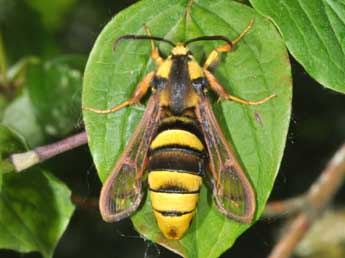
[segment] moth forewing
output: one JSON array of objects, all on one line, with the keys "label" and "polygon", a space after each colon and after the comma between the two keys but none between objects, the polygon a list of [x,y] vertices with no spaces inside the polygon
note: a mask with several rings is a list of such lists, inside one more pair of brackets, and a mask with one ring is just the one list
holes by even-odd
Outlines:
[{"label": "moth forewing", "polygon": [[110,222],[117,221],[129,216],[138,208],[142,198],[142,177],[147,165],[147,155],[151,140],[155,133],[160,112],[159,102],[157,98],[160,97],[156,94],[153,94],[148,101],[147,107],[140,122],[125,149],[104,184],[101,191],[99,204],[102,217],[105,221]]},{"label": "moth forewing", "polygon": [[203,96],[203,93],[200,93],[200,101],[196,108],[196,115],[200,123],[203,133],[209,156],[209,171],[212,175],[213,179],[211,183],[213,187],[213,193],[218,209],[228,217],[242,223],[249,223],[252,221],[256,208],[255,193],[251,184],[240,164],[237,160],[234,152],[224,136],[213,113],[211,105],[207,97]]}]

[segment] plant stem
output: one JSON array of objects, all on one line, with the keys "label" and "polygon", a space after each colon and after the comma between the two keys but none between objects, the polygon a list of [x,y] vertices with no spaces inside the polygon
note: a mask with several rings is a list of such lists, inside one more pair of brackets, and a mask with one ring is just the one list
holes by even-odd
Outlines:
[{"label": "plant stem", "polygon": [[87,139],[86,132],[84,131],[49,145],[41,146],[27,152],[14,154],[10,155],[10,159],[14,166],[16,171],[19,172],[53,157],[64,152],[71,150],[87,143]]},{"label": "plant stem", "polygon": [[285,217],[293,215],[291,214],[295,214],[299,211],[305,206],[306,202],[306,197],[305,195],[301,195],[296,197],[285,200],[279,201],[273,201],[267,204],[264,211],[262,216],[265,218],[270,218]]},{"label": "plant stem", "polygon": [[86,210],[94,211],[98,211],[98,199],[94,198],[90,198],[77,195],[72,193],[71,201],[72,199],[72,201],[76,206]]},{"label": "plant stem", "polygon": [[294,218],[293,222],[290,225],[288,229],[284,234],[283,236],[278,242],[273,249],[268,257],[269,258],[286,258],[290,257],[290,256],[297,245],[309,228],[310,228],[311,222],[306,214],[302,212]]}]

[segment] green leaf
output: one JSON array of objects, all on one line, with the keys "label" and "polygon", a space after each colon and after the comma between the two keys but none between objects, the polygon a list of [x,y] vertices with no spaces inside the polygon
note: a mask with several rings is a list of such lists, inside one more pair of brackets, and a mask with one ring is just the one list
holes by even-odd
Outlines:
[{"label": "green leaf", "polygon": [[[32,169],[22,173],[12,173],[4,174],[2,180],[3,185],[0,191],[0,248],[11,249],[21,252],[27,252],[38,251],[46,258],[52,257],[53,252],[58,241],[65,230],[73,212],[74,208],[70,200],[70,191],[62,182],[46,172],[42,172],[37,169]],[[0,125],[0,181],[4,167],[4,163],[9,154],[27,150],[26,145],[21,137],[7,127]]]},{"label": "green leaf", "polygon": [[0,86],[2,87],[6,86],[7,80],[7,61],[6,52],[4,46],[3,37],[1,33],[0,34]]},{"label": "green leaf", "polygon": [[3,174],[8,172],[13,171],[13,167],[8,159],[9,155],[16,152],[20,152],[26,150],[26,145],[21,137],[18,135],[13,131],[7,127],[1,124],[0,125],[0,178],[0,192],[1,194],[2,186],[2,180]]},{"label": "green leaf", "polygon": [[290,52],[312,77],[326,87],[341,92],[345,93],[345,5],[343,0],[315,0],[311,1],[295,0],[269,1],[271,0],[250,0],[254,7],[256,9],[264,15],[270,17],[280,30],[286,42],[286,44]]},{"label": "green leaf", "polygon": [[27,74],[27,84],[29,93],[33,106],[35,115],[38,122],[45,134],[58,137],[66,135],[76,128],[81,116],[81,106],[80,102],[81,98],[82,72],[85,63],[85,59],[80,56],[65,56],[46,62],[34,65],[30,65]]},{"label": "green leaf", "polygon": [[4,95],[0,95],[0,121],[2,120],[5,109],[8,104],[8,101]]},{"label": "green leaf", "polygon": [[34,109],[28,93],[27,89],[24,89],[23,93],[19,96],[9,105],[7,107],[4,112],[2,122],[5,125],[19,133],[26,139],[30,147],[38,146],[38,145],[43,143],[45,138],[44,134],[34,114]]},{"label": "green leaf", "polygon": [[38,60],[28,60],[29,64],[26,73],[26,82],[27,88],[24,89],[23,93],[14,100],[6,109],[3,116],[3,123],[8,126],[14,129],[26,138],[30,146],[33,147],[43,143],[47,135],[51,136],[60,137],[65,136],[77,127],[81,117],[81,106],[80,101],[81,97],[82,71],[85,63],[85,59],[78,55],[63,56],[46,62],[39,63]]},{"label": "green leaf", "polygon": [[21,252],[26,252],[39,251],[45,258],[51,258],[56,245],[66,228],[74,210],[74,207],[70,200],[70,191],[63,183],[48,173],[33,169],[19,174],[5,174],[3,180],[3,189],[0,195],[0,248],[12,249]]},{"label": "green leaf", "polygon": [[19,60],[19,61],[9,68],[8,73],[8,78],[11,82],[15,83],[15,81],[21,81],[25,80],[26,76],[26,73],[29,65],[39,63],[39,59],[37,57],[29,56],[30,57],[25,57]]},{"label": "green leaf", "polygon": [[[246,106],[231,102],[217,103],[216,98],[211,95],[215,113],[222,128],[228,139],[232,143],[240,161],[244,166],[256,191],[257,209],[255,220],[259,218],[272,188],[283,153],[290,116],[291,102],[291,79],[289,59],[283,42],[272,24],[265,20],[252,9],[236,2],[219,0],[211,1],[202,0],[196,1],[152,1],[146,0],[138,3],[123,11],[110,21],[99,36],[91,53],[84,76],[83,105],[101,109],[107,109],[128,99],[136,86],[146,73],[154,69],[153,63],[150,59],[150,42],[127,41],[120,44],[114,54],[111,48],[115,39],[124,34],[145,34],[143,23],[147,24],[154,35],[167,38],[176,42],[204,35],[225,35],[233,39],[246,27],[251,19],[256,18],[252,30],[236,45],[235,51],[225,55],[216,72],[216,76],[220,81],[233,95],[250,100],[257,100],[275,93],[278,97],[261,106]],[[162,236],[153,217],[148,197],[143,206],[132,218],[136,229],[144,236],[186,257],[217,257],[232,245],[238,236],[250,226],[231,221],[219,212],[211,200],[211,190],[203,186],[196,215],[186,235],[180,241],[169,241]],[[105,180],[132,134],[145,108],[133,106],[108,115],[102,115],[84,111],[84,119],[89,138],[89,144],[100,178]],[[198,60],[210,52],[220,42],[200,42],[190,46]],[[171,48],[163,43],[158,45],[166,55]]]}]

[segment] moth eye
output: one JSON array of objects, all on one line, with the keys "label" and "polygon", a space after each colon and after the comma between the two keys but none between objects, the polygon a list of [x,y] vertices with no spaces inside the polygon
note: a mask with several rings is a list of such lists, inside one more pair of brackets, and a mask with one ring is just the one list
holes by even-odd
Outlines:
[{"label": "moth eye", "polygon": [[192,80],[192,85],[195,89],[199,90],[203,90],[207,85],[207,82],[205,78],[203,77],[202,77]]},{"label": "moth eye", "polygon": [[152,84],[154,88],[159,90],[160,89],[164,88],[167,82],[167,79],[160,77],[154,77],[152,81]]}]

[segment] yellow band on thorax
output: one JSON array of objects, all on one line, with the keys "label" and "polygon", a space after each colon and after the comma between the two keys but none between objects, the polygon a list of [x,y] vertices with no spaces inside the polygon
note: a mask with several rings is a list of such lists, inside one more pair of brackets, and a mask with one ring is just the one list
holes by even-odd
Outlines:
[{"label": "yellow band on thorax", "polygon": [[156,76],[168,79],[170,72],[172,64],[172,60],[170,59],[166,59],[159,67],[156,73]]},{"label": "yellow band on thorax", "polygon": [[198,63],[194,60],[192,60],[188,62],[188,66],[190,78],[192,80],[202,77],[204,77],[204,75],[202,69]]}]

